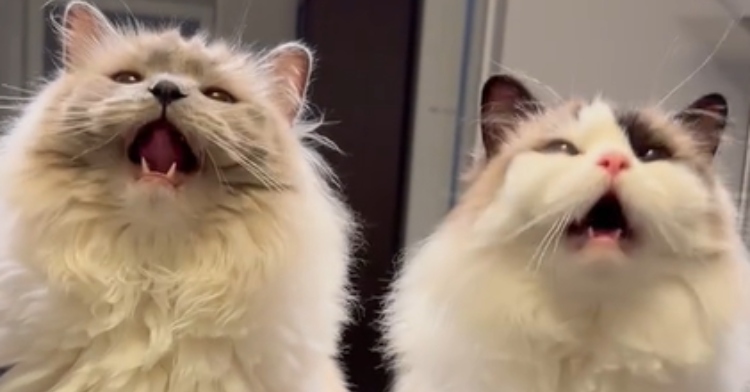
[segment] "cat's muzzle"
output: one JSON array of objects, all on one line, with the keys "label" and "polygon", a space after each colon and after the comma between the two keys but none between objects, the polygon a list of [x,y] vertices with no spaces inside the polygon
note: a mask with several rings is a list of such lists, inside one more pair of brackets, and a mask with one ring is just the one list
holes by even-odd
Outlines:
[{"label": "cat's muzzle", "polygon": [[622,241],[628,241],[633,239],[634,231],[628,220],[627,216],[619,199],[615,193],[609,192],[602,196],[581,219],[573,222],[567,229],[567,235],[573,237],[584,240],[585,242],[594,241],[606,241],[619,244]]},{"label": "cat's muzzle", "polygon": [[200,159],[183,133],[173,124],[164,117],[146,124],[137,130],[127,149],[128,160],[140,169],[138,179],[165,181],[175,186],[183,182],[185,177],[198,171],[200,167]]}]

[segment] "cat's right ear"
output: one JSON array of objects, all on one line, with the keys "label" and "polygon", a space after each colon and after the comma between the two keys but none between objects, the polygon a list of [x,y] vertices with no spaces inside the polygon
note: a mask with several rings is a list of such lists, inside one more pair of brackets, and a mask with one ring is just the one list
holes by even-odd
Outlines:
[{"label": "cat's right ear", "polygon": [[66,7],[63,16],[62,23],[60,27],[61,32],[62,50],[64,65],[67,69],[73,68],[80,64],[84,63],[88,57],[92,49],[96,47],[106,37],[116,33],[115,29],[103,13],[94,6],[84,1],[71,1]]},{"label": "cat's right ear", "polygon": [[717,153],[722,136],[727,126],[728,108],[728,104],[726,99],[722,94],[716,93],[711,93],[703,96],[695,101],[681,112],[676,115],[676,119],[685,125],[687,129],[698,142],[702,149],[713,157]]},{"label": "cat's right ear", "polygon": [[292,122],[297,117],[304,104],[313,67],[314,57],[311,50],[306,46],[297,42],[291,42],[276,47],[267,54],[266,59],[274,76],[276,89],[275,98],[285,114]]},{"label": "cat's right ear", "polygon": [[513,131],[519,121],[541,109],[541,104],[525,86],[519,80],[507,75],[494,75],[485,82],[481,92],[481,135],[485,154],[488,159],[498,152],[502,142],[506,139],[508,133]]}]

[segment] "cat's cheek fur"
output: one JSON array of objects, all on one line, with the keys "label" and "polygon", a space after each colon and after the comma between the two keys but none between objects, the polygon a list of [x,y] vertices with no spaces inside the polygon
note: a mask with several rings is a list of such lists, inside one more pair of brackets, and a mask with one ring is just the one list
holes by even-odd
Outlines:
[{"label": "cat's cheek fur", "polygon": [[514,235],[518,227],[527,227],[530,221],[544,227],[546,222],[552,223],[562,218],[567,206],[571,205],[592,203],[597,192],[606,187],[607,183],[605,176],[585,157],[575,157],[559,154],[545,154],[530,152],[517,155],[508,165],[502,187],[495,192],[492,200],[481,213],[475,226],[478,232],[485,236],[488,242],[495,242],[508,235],[508,240],[516,239]]},{"label": "cat's cheek fur", "polygon": [[[717,232],[719,224],[706,224],[706,219],[715,214],[715,205],[722,202],[707,189],[716,185],[708,183],[686,167],[676,164],[658,162],[652,164],[647,168],[643,167],[634,169],[623,180],[620,187],[622,202],[632,216],[634,221],[640,223],[640,228],[646,231],[645,235],[660,236],[659,230],[669,229],[673,244],[689,253],[697,238],[712,238],[717,236],[709,231]],[[649,197],[643,197],[646,191]]]}]

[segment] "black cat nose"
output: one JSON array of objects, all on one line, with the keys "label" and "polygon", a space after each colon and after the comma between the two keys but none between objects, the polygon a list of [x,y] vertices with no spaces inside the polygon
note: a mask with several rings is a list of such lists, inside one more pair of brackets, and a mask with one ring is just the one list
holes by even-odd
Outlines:
[{"label": "black cat nose", "polygon": [[152,94],[163,106],[167,106],[171,103],[186,97],[188,95],[181,91],[180,87],[174,83],[167,80],[163,80],[158,82],[149,88],[149,90]]}]

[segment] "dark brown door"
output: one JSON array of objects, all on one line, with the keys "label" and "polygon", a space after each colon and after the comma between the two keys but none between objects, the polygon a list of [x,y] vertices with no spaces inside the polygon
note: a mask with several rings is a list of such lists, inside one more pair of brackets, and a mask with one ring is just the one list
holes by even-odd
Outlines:
[{"label": "dark brown door", "polygon": [[343,357],[351,383],[358,392],[382,392],[388,387],[389,379],[378,347],[381,343],[376,323],[380,315],[380,304],[392,277],[394,260],[402,245],[408,155],[411,136],[412,98],[417,50],[416,45],[421,2],[416,0],[308,0],[302,2],[299,18],[301,38],[313,46],[319,60],[311,92],[311,101],[331,124],[320,130],[335,141],[345,154],[328,153],[327,157],[342,180],[348,201],[361,220],[365,243],[357,255],[363,261],[353,273],[360,301],[355,311],[355,323],[346,333]]}]

